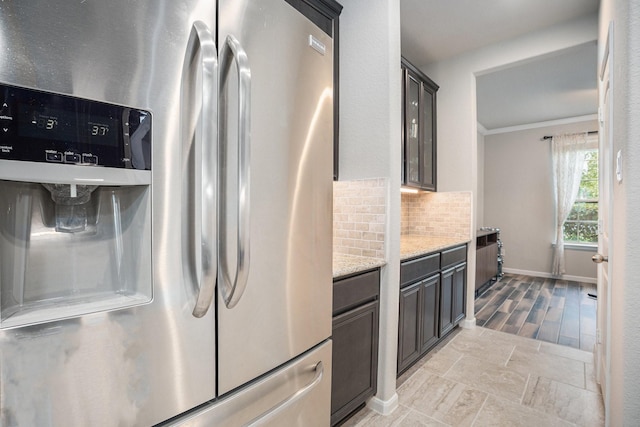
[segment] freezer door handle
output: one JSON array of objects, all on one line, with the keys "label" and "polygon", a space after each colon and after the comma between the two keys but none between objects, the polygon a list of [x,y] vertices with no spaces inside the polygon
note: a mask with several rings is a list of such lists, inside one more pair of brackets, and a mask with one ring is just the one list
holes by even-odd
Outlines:
[{"label": "freezer door handle", "polygon": [[195,148],[195,180],[194,184],[195,200],[200,199],[201,209],[194,209],[194,223],[199,230],[200,238],[195,239],[194,253],[196,261],[198,274],[199,290],[193,314],[197,318],[204,316],[211,305],[215,291],[215,284],[217,273],[216,245],[217,221],[216,201],[217,191],[217,181],[216,170],[218,153],[217,152],[217,76],[218,68],[217,49],[212,35],[206,24],[197,20],[192,26],[183,67],[183,75],[189,71],[191,62],[196,59],[199,50],[201,62],[201,101],[199,123],[200,127],[199,132],[195,132],[194,144]]},{"label": "freezer door handle", "polygon": [[246,427],[250,427],[263,425],[295,403],[306,395],[318,385],[322,380],[324,372],[322,361],[319,361],[315,366],[315,375],[312,381],[302,388],[298,390],[267,411],[245,424]]},{"label": "freezer door handle", "polygon": [[[226,204],[231,199],[237,200],[237,247],[235,276],[232,281],[228,269],[227,257],[228,247],[226,230],[220,230],[219,267],[218,283],[226,308],[233,308],[239,301],[246,287],[249,271],[250,259],[250,187],[251,101],[251,72],[247,55],[240,43],[234,36],[228,35],[221,50],[220,57],[220,90],[221,96],[219,124],[220,135],[219,142],[222,162],[219,169],[221,173],[220,180],[221,195],[220,214],[221,222],[226,228]],[[225,87],[232,62],[235,63],[238,76],[238,122],[237,137],[238,163],[237,167],[238,195],[227,195],[224,183],[227,178],[226,174],[229,169],[226,164],[226,151],[228,147],[226,123],[227,119],[227,107]]]}]

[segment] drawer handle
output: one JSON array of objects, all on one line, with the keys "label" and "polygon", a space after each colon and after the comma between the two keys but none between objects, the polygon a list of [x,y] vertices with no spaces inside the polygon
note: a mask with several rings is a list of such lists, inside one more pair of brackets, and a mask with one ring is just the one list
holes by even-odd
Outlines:
[{"label": "drawer handle", "polygon": [[252,420],[244,425],[247,427],[263,425],[267,421],[306,395],[322,381],[324,371],[322,361],[320,361],[315,365],[314,369],[316,373],[313,380],[308,384],[291,395],[267,411]]}]

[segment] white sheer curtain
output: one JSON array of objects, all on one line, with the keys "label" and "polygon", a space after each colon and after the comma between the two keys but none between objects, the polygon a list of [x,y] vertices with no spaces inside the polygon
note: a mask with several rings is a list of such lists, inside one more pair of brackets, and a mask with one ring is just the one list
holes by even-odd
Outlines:
[{"label": "white sheer curtain", "polygon": [[588,142],[588,133],[581,133],[557,135],[552,138],[552,151],[554,182],[556,201],[556,242],[553,257],[552,274],[557,276],[565,274],[563,226],[573,206],[578,194],[586,151],[589,147]]}]

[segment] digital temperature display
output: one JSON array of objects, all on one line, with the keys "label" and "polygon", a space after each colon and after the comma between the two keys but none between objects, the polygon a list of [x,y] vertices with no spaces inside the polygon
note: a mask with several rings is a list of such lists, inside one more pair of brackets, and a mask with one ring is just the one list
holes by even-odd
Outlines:
[{"label": "digital temperature display", "polygon": [[45,116],[41,115],[37,120],[33,120],[32,123],[37,125],[38,128],[43,128],[47,130],[52,130],[56,127],[58,122],[56,117]]},{"label": "digital temperature display", "polygon": [[90,130],[91,135],[94,136],[107,136],[107,135],[109,131],[109,126],[108,124],[104,124],[89,122]]},{"label": "digital temperature display", "polygon": [[115,145],[118,143],[118,136],[120,125],[120,121],[108,116],[104,116],[92,115],[87,121],[86,127],[87,137],[92,144]]},{"label": "digital temperature display", "polygon": [[12,86],[0,83],[0,159],[68,164],[91,167],[112,167],[130,169],[151,170],[151,112],[125,106],[71,96]]},{"label": "digital temperature display", "polygon": [[19,126],[19,136],[34,138],[63,141],[74,143],[86,143],[106,145],[118,145],[118,120],[102,111],[95,113],[91,111],[85,112],[64,110],[47,106],[36,106],[25,104],[18,104]]}]

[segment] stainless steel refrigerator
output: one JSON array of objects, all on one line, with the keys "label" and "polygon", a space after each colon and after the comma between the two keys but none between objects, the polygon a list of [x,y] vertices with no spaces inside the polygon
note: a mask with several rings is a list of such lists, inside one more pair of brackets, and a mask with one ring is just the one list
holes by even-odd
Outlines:
[{"label": "stainless steel refrigerator", "polygon": [[321,30],[305,2],[278,0],[182,0],[178,1],[8,0],[0,4],[0,426],[301,425],[330,425],[333,81],[333,41],[326,27]]}]

